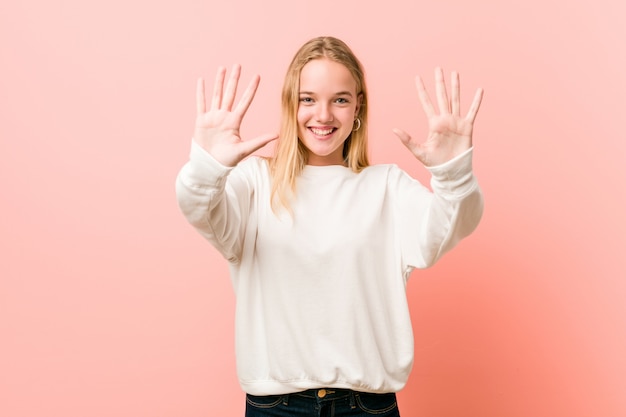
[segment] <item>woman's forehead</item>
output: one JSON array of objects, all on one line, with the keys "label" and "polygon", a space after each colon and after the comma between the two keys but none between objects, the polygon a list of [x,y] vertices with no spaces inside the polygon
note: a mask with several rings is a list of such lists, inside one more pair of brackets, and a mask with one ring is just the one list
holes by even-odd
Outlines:
[{"label": "woman's forehead", "polygon": [[346,66],[337,62],[324,58],[310,61],[302,68],[300,75],[300,92],[331,92],[335,93],[342,92],[350,92],[352,93],[356,91],[356,81]]}]

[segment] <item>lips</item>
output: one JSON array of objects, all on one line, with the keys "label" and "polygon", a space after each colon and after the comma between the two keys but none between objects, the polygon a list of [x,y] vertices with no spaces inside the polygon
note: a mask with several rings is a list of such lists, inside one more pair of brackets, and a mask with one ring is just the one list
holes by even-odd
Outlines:
[{"label": "lips", "polygon": [[333,133],[336,129],[337,128],[329,127],[320,128],[314,127],[309,127],[309,129],[314,135],[322,137],[327,136]]}]

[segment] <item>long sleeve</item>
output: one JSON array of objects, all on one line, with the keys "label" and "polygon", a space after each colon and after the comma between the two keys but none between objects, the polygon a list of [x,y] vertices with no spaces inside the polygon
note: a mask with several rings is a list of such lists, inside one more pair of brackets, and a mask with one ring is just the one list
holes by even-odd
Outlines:
[{"label": "long sleeve", "polygon": [[223,166],[193,140],[189,159],[179,173],[176,182],[176,193],[179,206],[188,221],[231,263],[235,263],[240,260],[246,224],[253,192],[253,188],[239,167],[234,168]]},{"label": "long sleeve", "polygon": [[442,165],[428,168],[432,175],[431,183],[432,193],[405,174],[398,181],[398,214],[401,220],[399,224],[403,262],[406,275],[414,268],[426,268],[433,265],[442,255],[451,249],[463,238],[467,236],[477,227],[483,213],[483,199],[481,191],[472,171],[472,156],[473,148]]}]

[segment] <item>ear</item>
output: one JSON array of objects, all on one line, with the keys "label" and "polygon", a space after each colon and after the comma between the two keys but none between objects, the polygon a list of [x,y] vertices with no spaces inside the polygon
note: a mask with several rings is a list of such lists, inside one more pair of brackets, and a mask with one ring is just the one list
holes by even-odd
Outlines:
[{"label": "ear", "polygon": [[361,92],[357,97],[355,112],[355,118],[358,117],[362,103],[363,99],[363,95]]}]

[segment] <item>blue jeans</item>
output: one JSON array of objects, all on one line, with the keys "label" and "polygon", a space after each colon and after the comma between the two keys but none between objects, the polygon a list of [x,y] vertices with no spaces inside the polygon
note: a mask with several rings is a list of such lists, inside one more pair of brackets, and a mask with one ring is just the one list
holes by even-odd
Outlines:
[{"label": "blue jeans", "polygon": [[257,396],[246,394],[246,408],[245,417],[370,417],[374,416],[381,417],[400,417],[395,393],[376,394],[366,393],[343,389],[329,388],[325,389],[313,389],[301,392],[283,395]]}]

